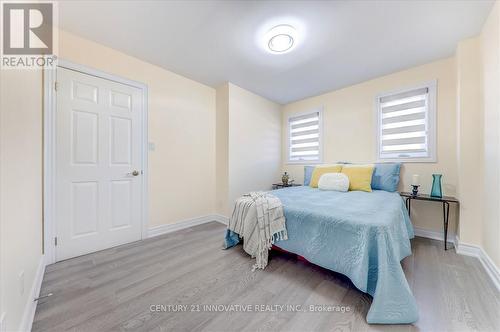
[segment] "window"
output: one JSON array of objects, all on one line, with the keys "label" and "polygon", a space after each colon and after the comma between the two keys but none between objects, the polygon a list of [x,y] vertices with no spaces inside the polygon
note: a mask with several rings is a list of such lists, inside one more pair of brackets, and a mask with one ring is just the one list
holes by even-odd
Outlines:
[{"label": "window", "polygon": [[378,137],[377,151],[379,160],[386,160],[424,162],[436,162],[436,81],[428,84],[397,92],[385,94],[378,96],[376,101],[377,105],[378,124],[377,133]]},{"label": "window", "polygon": [[322,109],[296,115],[295,115],[288,118],[288,163],[317,163],[321,162],[322,156]]}]

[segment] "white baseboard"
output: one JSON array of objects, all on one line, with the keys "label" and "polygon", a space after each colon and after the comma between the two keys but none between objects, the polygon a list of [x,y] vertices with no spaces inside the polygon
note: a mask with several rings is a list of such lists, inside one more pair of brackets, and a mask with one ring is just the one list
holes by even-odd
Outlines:
[{"label": "white baseboard", "polygon": [[481,249],[479,246],[468,244],[460,241],[457,235],[457,242],[456,251],[458,254],[475,257],[479,258]]},{"label": "white baseboard", "polygon": [[39,296],[45,270],[45,258],[42,254],[37,269],[27,301],[24,311],[22,320],[18,331],[31,331],[32,325],[36,310],[37,303],[33,300]]},{"label": "white baseboard", "polygon": [[215,221],[216,221],[225,225],[228,225],[229,223],[229,217],[224,216],[219,214],[215,214],[213,215],[215,219]]},{"label": "white baseboard", "polygon": [[[444,233],[441,231],[436,231],[424,229],[422,228],[414,227],[414,232],[416,237],[417,236],[436,240],[444,241]],[[455,239],[456,237],[454,233],[448,231],[447,242],[456,243]]]},{"label": "white baseboard", "polygon": [[228,221],[228,218],[224,216],[216,214],[211,214],[213,215],[209,215],[188,219],[184,220],[171,224],[161,225],[149,228],[148,233],[148,238],[157,236],[169,233],[183,229],[199,225],[210,222],[216,221],[227,225]]},{"label": "white baseboard", "polygon": [[[498,290],[500,290],[500,273],[498,268],[492,260],[482,248],[478,246],[474,245],[467,244],[460,241],[459,237],[452,233],[448,233],[448,242],[454,243],[456,253],[462,255],[470,256],[478,258],[481,263],[489,276]],[[414,227],[414,231],[416,236],[437,240],[444,241],[444,236],[443,232],[435,231]]]},{"label": "white baseboard", "polygon": [[456,252],[459,254],[478,258],[481,263],[492,281],[498,290],[500,291],[500,271],[496,265],[483,248],[478,246],[464,243],[460,241],[458,237],[457,238]]}]

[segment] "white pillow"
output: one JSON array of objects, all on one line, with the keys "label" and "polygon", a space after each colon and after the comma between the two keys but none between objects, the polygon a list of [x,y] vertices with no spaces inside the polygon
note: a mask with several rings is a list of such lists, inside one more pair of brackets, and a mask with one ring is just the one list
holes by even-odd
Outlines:
[{"label": "white pillow", "polygon": [[347,192],[349,188],[349,179],[346,174],[340,173],[326,173],[321,176],[318,183],[318,188],[321,190],[332,190],[336,191]]}]

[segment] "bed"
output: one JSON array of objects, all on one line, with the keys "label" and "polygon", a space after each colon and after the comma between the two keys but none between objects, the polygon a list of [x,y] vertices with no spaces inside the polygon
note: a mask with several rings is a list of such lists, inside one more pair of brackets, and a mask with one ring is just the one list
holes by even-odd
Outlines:
[{"label": "bed", "polygon": [[368,323],[387,324],[403,324],[415,322],[418,318],[417,306],[402,269],[400,261],[411,254],[410,239],[414,237],[413,229],[403,202],[398,193],[376,190],[371,192],[353,191],[346,192],[324,191],[306,186],[301,186],[275,190],[271,193],[280,199],[283,205],[288,235],[288,239],[274,243],[278,248],[301,256],[315,264],[347,276],[359,290],[369,294],[374,298],[366,318]]}]

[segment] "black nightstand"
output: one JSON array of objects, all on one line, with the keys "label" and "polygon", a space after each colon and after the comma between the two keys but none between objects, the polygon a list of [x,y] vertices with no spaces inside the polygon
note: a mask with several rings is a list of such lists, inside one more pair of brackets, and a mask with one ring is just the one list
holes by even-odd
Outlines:
[{"label": "black nightstand", "polygon": [[277,184],[272,184],[272,188],[273,190],[287,187],[301,186],[301,184],[290,183],[286,185],[285,185],[282,183],[275,183]]},{"label": "black nightstand", "polygon": [[446,196],[440,197],[442,198],[437,197],[433,197],[429,195],[425,194],[419,194],[415,196],[411,193],[407,192],[401,192],[400,195],[406,198],[406,207],[410,215],[411,209],[411,200],[418,200],[439,202],[443,204],[444,241],[444,249],[447,250],[447,234],[448,230],[449,210],[449,203],[455,203],[459,206],[459,201],[454,197]]}]

